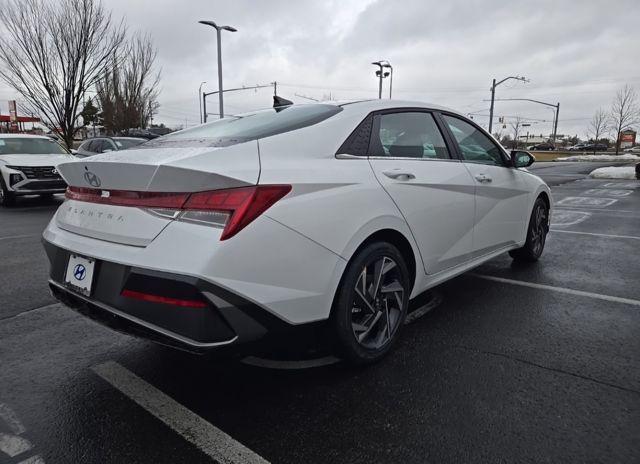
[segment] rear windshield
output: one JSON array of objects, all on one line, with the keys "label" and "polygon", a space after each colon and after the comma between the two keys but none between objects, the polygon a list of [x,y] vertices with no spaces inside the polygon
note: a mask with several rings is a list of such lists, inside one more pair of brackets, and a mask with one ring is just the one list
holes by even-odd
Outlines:
[{"label": "rear windshield", "polygon": [[65,154],[70,153],[65,149],[59,143],[51,139],[46,138],[12,137],[2,138],[0,135],[0,155],[7,154],[32,154],[36,155],[51,154]]},{"label": "rear windshield", "polygon": [[304,104],[264,110],[227,117],[192,128],[173,133],[146,143],[145,147],[169,144],[179,144],[176,142],[197,142],[213,146],[225,146],[267,137],[313,125],[325,120],[343,110],[340,106],[323,104]]},{"label": "rear windshield", "polygon": [[139,145],[147,141],[145,139],[125,138],[115,138],[112,140],[114,140],[119,149],[123,150],[126,149]]}]

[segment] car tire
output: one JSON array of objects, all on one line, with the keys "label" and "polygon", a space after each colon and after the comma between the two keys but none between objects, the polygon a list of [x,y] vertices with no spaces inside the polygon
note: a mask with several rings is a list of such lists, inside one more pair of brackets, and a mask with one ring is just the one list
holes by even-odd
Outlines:
[{"label": "car tire", "polygon": [[8,191],[0,173],[0,206],[7,207],[15,205],[15,196],[13,192]]},{"label": "car tire", "polygon": [[509,251],[509,255],[516,261],[529,262],[534,262],[538,260],[542,253],[546,242],[546,238],[549,228],[548,208],[546,202],[539,196],[534,204],[530,218],[525,245],[521,248]]},{"label": "car tire", "polygon": [[332,313],[332,322],[338,354],[349,363],[356,365],[370,364],[380,360],[389,352],[399,337],[407,313],[411,287],[410,273],[403,257],[396,247],[386,242],[375,242],[361,249],[351,260],[346,269],[336,296]]}]

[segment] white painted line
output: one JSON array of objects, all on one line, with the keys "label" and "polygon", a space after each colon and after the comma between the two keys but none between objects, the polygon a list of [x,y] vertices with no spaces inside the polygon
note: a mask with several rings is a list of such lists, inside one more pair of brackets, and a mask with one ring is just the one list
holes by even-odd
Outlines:
[{"label": "white painted line", "polygon": [[616,197],[624,197],[629,195],[633,193],[633,190],[613,189],[603,189],[595,188],[593,189],[589,189],[582,192],[582,194],[587,195],[598,195]]},{"label": "white painted line", "polygon": [[565,209],[569,210],[576,209],[581,209],[579,210],[587,209],[591,211],[601,212],[608,213],[612,212],[627,213],[634,213],[637,211],[627,210],[611,209],[609,208],[605,209],[595,208],[583,205],[578,207],[579,206],[558,206],[554,205],[554,210],[559,209]]},{"label": "white painted line", "polygon": [[269,464],[267,461],[231,437],[140,378],[116,362],[110,361],[93,367],[93,371],[121,392],[171,428],[185,439],[193,444],[220,464],[249,463]]},{"label": "white painted line", "polygon": [[618,200],[609,198],[593,197],[588,197],[570,196],[562,199],[554,203],[559,206],[575,206],[584,207],[582,206],[600,207],[600,208],[609,206],[617,202]]},{"label": "white painted line", "polygon": [[470,275],[483,279],[493,281],[539,289],[580,296],[614,302],[637,306],[640,306],[640,300],[630,299],[584,291],[535,283],[491,276],[472,273]]},{"label": "white painted line", "polygon": [[248,356],[241,360],[242,363],[256,367],[272,369],[289,370],[297,370],[321,367],[338,363],[340,359],[332,356],[328,356],[314,359],[304,360],[279,360],[255,357],[256,356]]},{"label": "white painted line", "polygon": [[14,457],[27,451],[31,449],[32,447],[31,443],[26,439],[22,437],[15,435],[0,433],[0,452],[10,457]]},{"label": "white painted line", "polygon": [[3,403],[0,403],[0,417],[3,421],[9,428],[11,432],[17,435],[24,433],[26,429],[16,415],[12,409],[7,405]]},{"label": "white painted line", "polygon": [[608,238],[627,239],[633,239],[640,240],[640,236],[617,235],[611,234],[592,233],[588,232],[571,231],[558,229],[553,229],[552,227],[551,231],[556,232],[573,234],[593,236]]},{"label": "white painted line", "polygon": [[612,183],[607,183],[602,186],[602,187],[609,188],[621,188],[625,189],[629,188],[633,189],[640,188],[640,182],[628,182],[618,183],[614,182]]},{"label": "white painted line", "polygon": [[552,213],[551,224],[556,227],[563,227],[577,224],[591,217],[592,213],[583,211],[562,210],[554,209]]},{"label": "white painted line", "polygon": [[18,464],[43,464],[46,462],[38,455],[36,455],[19,462]]},{"label": "white painted line", "polygon": [[0,237],[0,241],[5,240],[16,239],[25,238],[38,237],[42,235],[40,234],[26,234],[22,235],[17,235]]}]

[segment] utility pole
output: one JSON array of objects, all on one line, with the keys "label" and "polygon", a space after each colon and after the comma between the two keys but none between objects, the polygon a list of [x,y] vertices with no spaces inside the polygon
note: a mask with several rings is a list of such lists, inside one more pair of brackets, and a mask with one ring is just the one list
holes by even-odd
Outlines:
[{"label": "utility pole", "polygon": [[559,112],[560,104],[559,101],[556,106],[555,117],[553,132],[553,142],[554,148],[556,144],[557,130],[559,116]]},{"label": "utility pole", "polygon": [[[272,83],[260,85],[250,86],[249,87],[245,86],[237,88],[226,89],[222,91],[223,92],[233,92],[237,91],[250,90],[262,88],[271,87],[273,86],[275,91],[277,82],[272,82]],[[206,124],[208,115],[206,107],[206,97],[212,95],[222,93],[218,91],[213,91],[211,92],[203,92],[202,96],[203,102],[203,113],[204,121]]]},{"label": "utility pole", "polygon": [[496,79],[493,79],[491,89],[490,87],[491,95],[490,115],[489,118],[489,133],[492,134],[492,125],[494,110],[495,92],[495,88],[499,85],[510,79],[519,80],[525,82],[530,82],[525,77],[517,76],[510,76],[505,78],[500,81],[496,82]]},{"label": "utility pole", "polygon": [[216,29],[217,37],[217,49],[218,67],[219,107],[219,113],[221,120],[224,116],[223,97],[222,70],[221,43],[221,31],[226,30],[231,32],[235,32],[238,30],[233,27],[229,26],[218,26],[215,22],[211,21],[199,21],[200,24],[208,25]]}]

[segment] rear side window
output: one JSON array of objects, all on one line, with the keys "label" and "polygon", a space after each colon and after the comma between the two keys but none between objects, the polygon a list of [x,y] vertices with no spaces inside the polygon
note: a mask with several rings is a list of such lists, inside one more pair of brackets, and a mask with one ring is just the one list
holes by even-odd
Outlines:
[{"label": "rear side window", "polygon": [[211,145],[229,145],[267,137],[311,126],[327,119],[342,111],[341,106],[321,104],[304,104],[259,111],[226,117],[197,127],[180,131],[148,142],[143,146],[148,147],[192,141],[200,142]]},{"label": "rear side window", "polygon": [[446,115],[442,115],[444,119],[457,142],[463,158],[467,161],[500,166],[505,166],[506,164],[501,151],[492,140],[472,125],[458,118]]},{"label": "rear side window", "polygon": [[375,125],[372,137],[372,156],[398,157],[405,158],[448,159],[450,158],[445,142],[432,115],[425,112],[401,112],[395,113],[383,114],[379,116],[379,123]]}]

